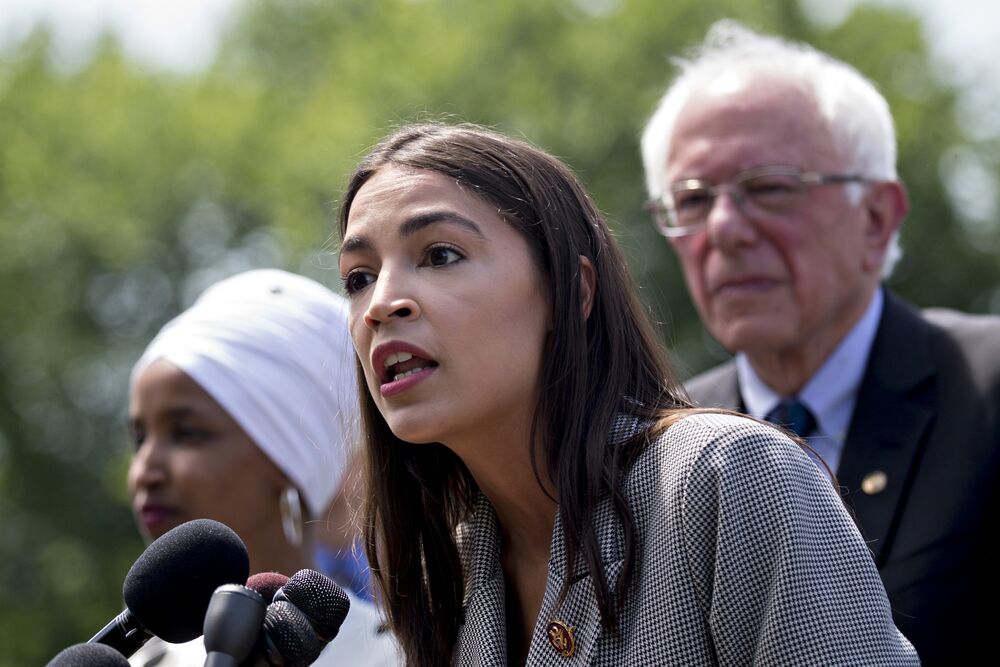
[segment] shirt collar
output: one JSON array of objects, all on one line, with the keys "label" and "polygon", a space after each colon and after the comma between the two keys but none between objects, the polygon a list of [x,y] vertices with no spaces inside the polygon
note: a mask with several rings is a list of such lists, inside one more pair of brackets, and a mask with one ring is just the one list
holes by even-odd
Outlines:
[{"label": "shirt collar", "polygon": [[[853,412],[858,387],[861,383],[881,317],[884,301],[882,290],[878,288],[862,316],[799,393],[798,397],[813,412],[820,430],[843,442]],[[772,390],[755,372],[745,354],[739,352],[736,356],[737,371],[740,391],[747,413],[761,420],[775,408],[782,397]]]}]

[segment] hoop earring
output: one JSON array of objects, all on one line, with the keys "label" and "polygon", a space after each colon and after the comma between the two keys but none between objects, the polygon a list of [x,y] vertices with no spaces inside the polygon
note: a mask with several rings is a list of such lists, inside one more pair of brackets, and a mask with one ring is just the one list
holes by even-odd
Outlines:
[{"label": "hoop earring", "polygon": [[279,501],[279,507],[283,531],[286,541],[293,547],[301,546],[303,539],[303,513],[299,493],[294,486],[287,486],[281,494]]}]

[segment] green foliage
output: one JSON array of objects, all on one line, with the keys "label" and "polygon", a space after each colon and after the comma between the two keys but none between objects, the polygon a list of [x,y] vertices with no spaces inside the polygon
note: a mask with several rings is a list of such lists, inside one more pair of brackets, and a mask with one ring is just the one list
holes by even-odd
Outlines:
[{"label": "green foliage", "polygon": [[706,367],[724,353],[702,332],[668,247],[641,212],[644,191],[637,145],[639,132],[673,70],[668,59],[699,40],[710,22],[728,15],[766,31],[806,40],[856,65],[888,95],[899,127],[901,173],[908,185],[914,209],[903,231],[907,255],[892,284],[918,303],[984,311],[999,302],[996,225],[971,234],[945,193],[941,174],[961,156],[978,155],[996,180],[998,144],[965,136],[955,117],[959,91],[933,78],[917,23],[906,14],[862,7],[835,30],[813,26],[793,0],[514,0],[486,4],[454,0],[259,0],[248,2],[212,68],[198,75],[181,76],[145,71],[123,58],[113,41],[103,40],[85,68],[62,74],[50,65],[51,39],[41,30],[0,59],[0,279],[4,286],[0,338],[0,583],[8,600],[0,609],[0,665],[41,664],[67,644],[84,641],[119,610],[121,581],[142,547],[129,516],[124,474],[129,453],[123,428],[128,369],[158,327],[216,278],[255,266],[284,266],[338,284],[331,248],[332,213],[343,182],[361,153],[396,124],[419,119],[468,120],[497,127],[553,151],[573,166],[611,220],[684,375]]}]

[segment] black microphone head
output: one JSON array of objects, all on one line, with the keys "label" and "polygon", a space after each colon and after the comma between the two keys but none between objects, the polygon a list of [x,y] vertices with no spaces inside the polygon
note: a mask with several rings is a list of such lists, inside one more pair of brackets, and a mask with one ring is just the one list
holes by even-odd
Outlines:
[{"label": "black microphone head", "polygon": [[[286,667],[306,667],[315,661],[326,645],[315,633],[308,619],[296,606],[286,601],[275,601],[268,606],[263,623],[263,631],[266,638],[267,652],[272,654],[268,661],[272,664],[280,664]],[[280,658],[272,655],[278,653]]]},{"label": "black microphone head", "polygon": [[304,569],[294,574],[281,588],[274,600],[286,600],[300,609],[309,620],[318,636],[326,642],[331,641],[337,634],[349,610],[350,602],[343,589],[328,577],[314,570]]},{"label": "black microphone head", "polygon": [[71,646],[63,650],[47,663],[46,667],[129,667],[129,662],[121,653],[110,646],[99,643],[86,643]]},{"label": "black microphone head", "polygon": [[213,594],[204,618],[203,632],[203,640],[207,654],[219,653],[228,656],[238,663],[244,660],[250,653],[254,647],[266,613],[267,604],[262,596],[254,590],[238,584],[227,584],[217,588]]},{"label": "black microphone head", "polygon": [[247,579],[246,587],[258,592],[269,604],[273,599],[275,594],[290,578],[278,572],[265,572],[252,575]]},{"label": "black microphone head", "polygon": [[182,643],[201,636],[204,617],[213,593],[220,585],[232,583],[239,584],[246,581],[249,570],[249,559],[246,547],[234,531],[222,523],[207,519],[198,519],[175,527],[151,543],[133,565],[124,581],[123,594],[128,609],[145,628],[167,642]]}]

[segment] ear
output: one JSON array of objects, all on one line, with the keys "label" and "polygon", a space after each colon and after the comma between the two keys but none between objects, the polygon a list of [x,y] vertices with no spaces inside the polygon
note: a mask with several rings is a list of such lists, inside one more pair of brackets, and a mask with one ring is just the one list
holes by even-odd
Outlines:
[{"label": "ear", "polygon": [[587,257],[580,255],[580,263],[579,272],[581,296],[581,306],[583,314],[585,320],[589,318],[593,305],[595,292],[596,274],[593,266],[591,262]]},{"label": "ear", "polygon": [[865,193],[862,205],[867,215],[865,233],[865,240],[863,260],[863,267],[866,271],[880,273],[890,240],[901,225],[909,208],[907,194],[903,185],[897,181],[885,181],[870,185]]}]

